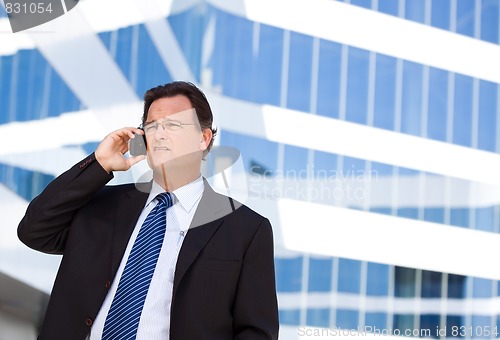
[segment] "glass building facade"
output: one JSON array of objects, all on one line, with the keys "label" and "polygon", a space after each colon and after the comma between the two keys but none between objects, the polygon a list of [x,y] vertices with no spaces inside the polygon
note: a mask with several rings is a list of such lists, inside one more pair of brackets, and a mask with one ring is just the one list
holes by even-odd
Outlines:
[{"label": "glass building facade", "polygon": [[[133,20],[110,27],[89,24],[97,40],[98,47],[104,49],[138,102],[148,88],[180,78],[175,63],[164,56],[161,43],[180,54],[194,81],[207,90],[207,96],[229,101],[215,121],[220,124],[217,143],[239,149],[248,181],[248,204],[270,216],[276,231],[276,276],[282,339],[297,339],[313,334],[313,329],[356,329],[405,336],[444,338],[497,338],[500,331],[500,286],[496,259],[482,255],[483,240],[500,240],[500,182],[482,174],[500,163],[500,62],[475,59],[469,47],[475,46],[500,53],[500,2],[493,0],[327,0],[304,4],[312,15],[325,9],[353,15],[352,20],[362,26],[361,17],[369,19],[359,32],[343,32],[342,39],[335,40],[337,27],[315,25],[301,17],[287,21],[269,19],[252,6],[237,8],[222,1],[193,1],[188,5],[174,6],[159,22],[173,34],[175,47],[147,22]],[[30,124],[54,121],[97,109],[79,92],[93,83],[76,84],[61,66],[37,43],[0,54],[0,131],[21,131]],[[92,152],[100,139],[90,137],[79,142],[61,140],[59,147],[41,146],[35,151],[62,155],[56,167],[49,163],[34,165],[25,159],[31,152],[14,146],[0,150],[0,186],[19,197],[23,207],[59,173],[69,151],[76,157]],[[429,41],[429,49],[406,59],[407,51],[385,47],[389,38],[371,37],[361,44],[355,34],[370,35],[371,26],[383,22],[406,33],[410,42],[436,36],[436,41]],[[463,63],[455,67],[438,61],[432,46],[446,50],[448,41],[452,51],[462,52]],[[360,233],[357,239],[337,239],[353,228],[370,231],[396,248],[383,249]],[[298,247],[289,241],[298,230],[309,230],[313,236]],[[308,217],[305,225],[286,225],[292,215]],[[258,108],[253,119],[251,109],[241,112],[231,102]],[[408,230],[408,234],[388,232],[386,223]],[[484,73],[467,68],[468,63],[490,68]],[[345,131],[353,132],[339,144],[336,136]],[[425,253],[438,254],[433,261],[424,261]],[[2,229],[13,231],[18,225],[2,225]],[[0,5],[0,20],[6,21],[6,15]],[[462,248],[462,231],[469,242]],[[299,210],[284,209],[291,202]],[[335,246],[340,242],[351,243],[350,247]],[[71,58],[73,51],[67,50],[63,58]],[[313,214],[319,208],[326,218]],[[279,15],[291,15],[286,7]],[[139,115],[129,124],[139,124]],[[267,120],[275,115],[281,119]]]}]

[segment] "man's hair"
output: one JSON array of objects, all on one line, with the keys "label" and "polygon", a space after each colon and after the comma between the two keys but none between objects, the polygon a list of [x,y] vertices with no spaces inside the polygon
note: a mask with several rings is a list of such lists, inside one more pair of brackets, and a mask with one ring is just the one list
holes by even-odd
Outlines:
[{"label": "man's hair", "polygon": [[202,91],[192,83],[183,81],[176,81],[152,88],[145,92],[144,99],[144,110],[142,120],[143,126],[146,122],[149,109],[152,104],[156,99],[173,97],[179,95],[184,95],[190,100],[191,104],[195,110],[202,131],[208,128],[212,131],[212,138],[204,154],[205,155],[210,151],[217,133],[217,129],[212,127],[213,121],[213,115],[210,106],[206,97]]}]

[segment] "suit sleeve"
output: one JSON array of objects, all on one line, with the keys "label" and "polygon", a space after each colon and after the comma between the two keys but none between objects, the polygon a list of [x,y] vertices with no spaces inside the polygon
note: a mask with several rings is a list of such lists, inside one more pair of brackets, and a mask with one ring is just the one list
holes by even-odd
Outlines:
[{"label": "suit sleeve", "polygon": [[273,238],[271,226],[268,220],[264,219],[254,236],[246,252],[240,276],[234,304],[234,339],[240,340],[271,339],[277,339],[279,327],[277,299],[276,295],[274,261],[274,251]]},{"label": "suit sleeve", "polygon": [[32,200],[18,227],[18,238],[30,248],[47,253],[62,254],[64,250],[69,228],[76,211],[88,202],[94,194],[113,178],[113,174],[108,174],[96,160],[93,153],[85,159],[52,181],[39,196]]}]

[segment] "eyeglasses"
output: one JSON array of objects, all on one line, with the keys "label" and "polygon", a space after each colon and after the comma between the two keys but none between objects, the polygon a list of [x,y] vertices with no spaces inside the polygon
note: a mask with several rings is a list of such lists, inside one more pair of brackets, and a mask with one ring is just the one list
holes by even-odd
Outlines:
[{"label": "eyeglasses", "polygon": [[145,132],[146,135],[152,135],[156,133],[160,125],[163,129],[163,131],[172,132],[178,131],[182,129],[184,126],[192,125],[196,125],[198,124],[190,123],[183,123],[179,121],[175,120],[165,119],[167,120],[159,120],[148,123],[147,123],[141,127]]}]

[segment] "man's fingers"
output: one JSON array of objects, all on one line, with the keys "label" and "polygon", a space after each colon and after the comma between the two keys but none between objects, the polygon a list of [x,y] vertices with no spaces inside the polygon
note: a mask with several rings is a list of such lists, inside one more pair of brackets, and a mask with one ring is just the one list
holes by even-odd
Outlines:
[{"label": "man's fingers", "polygon": [[146,157],[145,155],[139,155],[137,156],[132,156],[128,158],[128,161],[130,165],[130,167],[147,158]]}]

